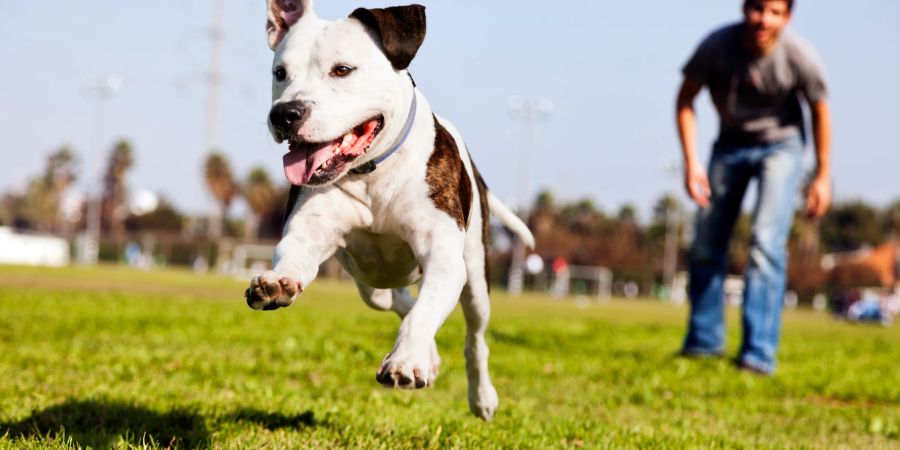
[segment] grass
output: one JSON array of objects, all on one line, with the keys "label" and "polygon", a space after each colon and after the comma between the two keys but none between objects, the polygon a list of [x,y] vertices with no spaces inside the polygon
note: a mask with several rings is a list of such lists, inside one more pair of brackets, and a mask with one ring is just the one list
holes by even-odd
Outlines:
[{"label": "grass", "polygon": [[[50,269],[0,267],[0,448],[123,447],[308,448],[900,448],[900,328],[852,326],[809,311],[787,312],[778,376],[766,379],[736,371],[727,360],[685,360],[672,357],[682,337],[686,308],[641,301],[618,301],[581,307],[535,295],[514,300],[496,291],[490,333],[492,374],[502,402],[497,417],[487,424],[468,413],[462,352],[464,321],[457,310],[437,336],[443,359],[442,373],[435,388],[415,392],[384,390],[373,378],[379,361],[393,344],[398,318],[366,309],[349,284],[319,280],[292,307],[272,313],[252,312],[242,301],[244,282],[177,271],[135,272],[113,267]],[[730,344],[737,345],[738,331],[736,311],[729,311]]]}]

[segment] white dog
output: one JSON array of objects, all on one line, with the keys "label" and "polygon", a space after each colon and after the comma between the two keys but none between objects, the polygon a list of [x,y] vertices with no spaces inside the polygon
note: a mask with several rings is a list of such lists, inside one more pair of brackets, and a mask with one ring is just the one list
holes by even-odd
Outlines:
[{"label": "white dog", "polygon": [[[374,309],[395,311],[402,319],[397,340],[377,371],[376,379],[387,387],[420,388],[433,385],[440,361],[434,341],[435,333],[460,300],[467,325],[465,352],[471,412],[482,418],[491,419],[499,402],[488,372],[488,349],[484,336],[490,311],[486,261],[489,209],[531,247],[534,239],[526,226],[488,191],[456,129],[448,122],[435,116],[406,70],[425,38],[425,7],[417,5],[379,9],[356,9],[348,18],[333,22],[321,20],[314,13],[311,0],[268,0],[268,42],[273,51],[273,104],[269,117],[270,131],[277,142],[288,141],[289,152],[283,157],[285,176],[293,184],[284,233],[273,258],[274,269],[254,278],[245,296],[253,309],[270,310],[288,306],[313,281],[321,264],[333,254],[354,278],[363,300]],[[412,298],[408,286],[421,282],[418,299]]]}]

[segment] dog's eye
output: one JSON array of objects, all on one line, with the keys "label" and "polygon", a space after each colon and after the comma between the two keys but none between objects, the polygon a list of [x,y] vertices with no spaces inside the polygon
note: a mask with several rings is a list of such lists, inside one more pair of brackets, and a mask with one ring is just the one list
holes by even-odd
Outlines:
[{"label": "dog's eye", "polygon": [[345,77],[350,74],[354,69],[345,65],[340,64],[335,66],[334,66],[331,72],[331,75],[337,77]]},{"label": "dog's eye", "polygon": [[274,70],[273,74],[276,80],[280,82],[280,81],[284,81],[286,79],[287,75],[285,68],[281,66],[279,66]]}]

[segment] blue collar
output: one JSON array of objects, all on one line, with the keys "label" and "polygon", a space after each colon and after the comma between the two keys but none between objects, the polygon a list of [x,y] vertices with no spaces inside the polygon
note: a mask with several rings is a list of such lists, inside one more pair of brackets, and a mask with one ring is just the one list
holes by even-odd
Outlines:
[{"label": "blue collar", "polygon": [[372,172],[381,164],[395,153],[403,144],[409,135],[416,117],[417,103],[417,96],[414,86],[411,105],[406,122],[403,128],[399,139],[390,149],[374,159],[350,171],[355,174],[367,174]]}]

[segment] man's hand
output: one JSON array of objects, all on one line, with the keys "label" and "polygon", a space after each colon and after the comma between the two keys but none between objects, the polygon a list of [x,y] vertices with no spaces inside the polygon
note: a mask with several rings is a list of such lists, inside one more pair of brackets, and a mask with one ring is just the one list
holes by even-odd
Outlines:
[{"label": "man's hand", "polygon": [[695,163],[693,164],[687,164],[685,168],[685,176],[684,181],[687,192],[694,202],[702,208],[708,207],[710,203],[711,190],[706,172],[701,165]]},{"label": "man's hand", "polygon": [[705,169],[698,161],[695,149],[696,137],[696,114],[692,103],[704,85],[689,78],[685,77],[680,88],[676,102],[676,120],[685,163],[684,182],[687,192],[694,202],[702,208],[708,207],[711,190]]},{"label": "man's hand", "polygon": [[830,179],[830,169],[831,125],[829,105],[824,99],[810,104],[812,113],[813,133],[815,143],[817,166],[815,177],[810,184],[807,194],[807,213],[810,218],[818,219],[825,215],[830,205],[832,198]]},{"label": "man's hand", "polygon": [[807,194],[807,216],[814,219],[819,219],[824,216],[830,206],[832,195],[830,181],[828,177],[818,176],[813,179],[810,185]]}]

